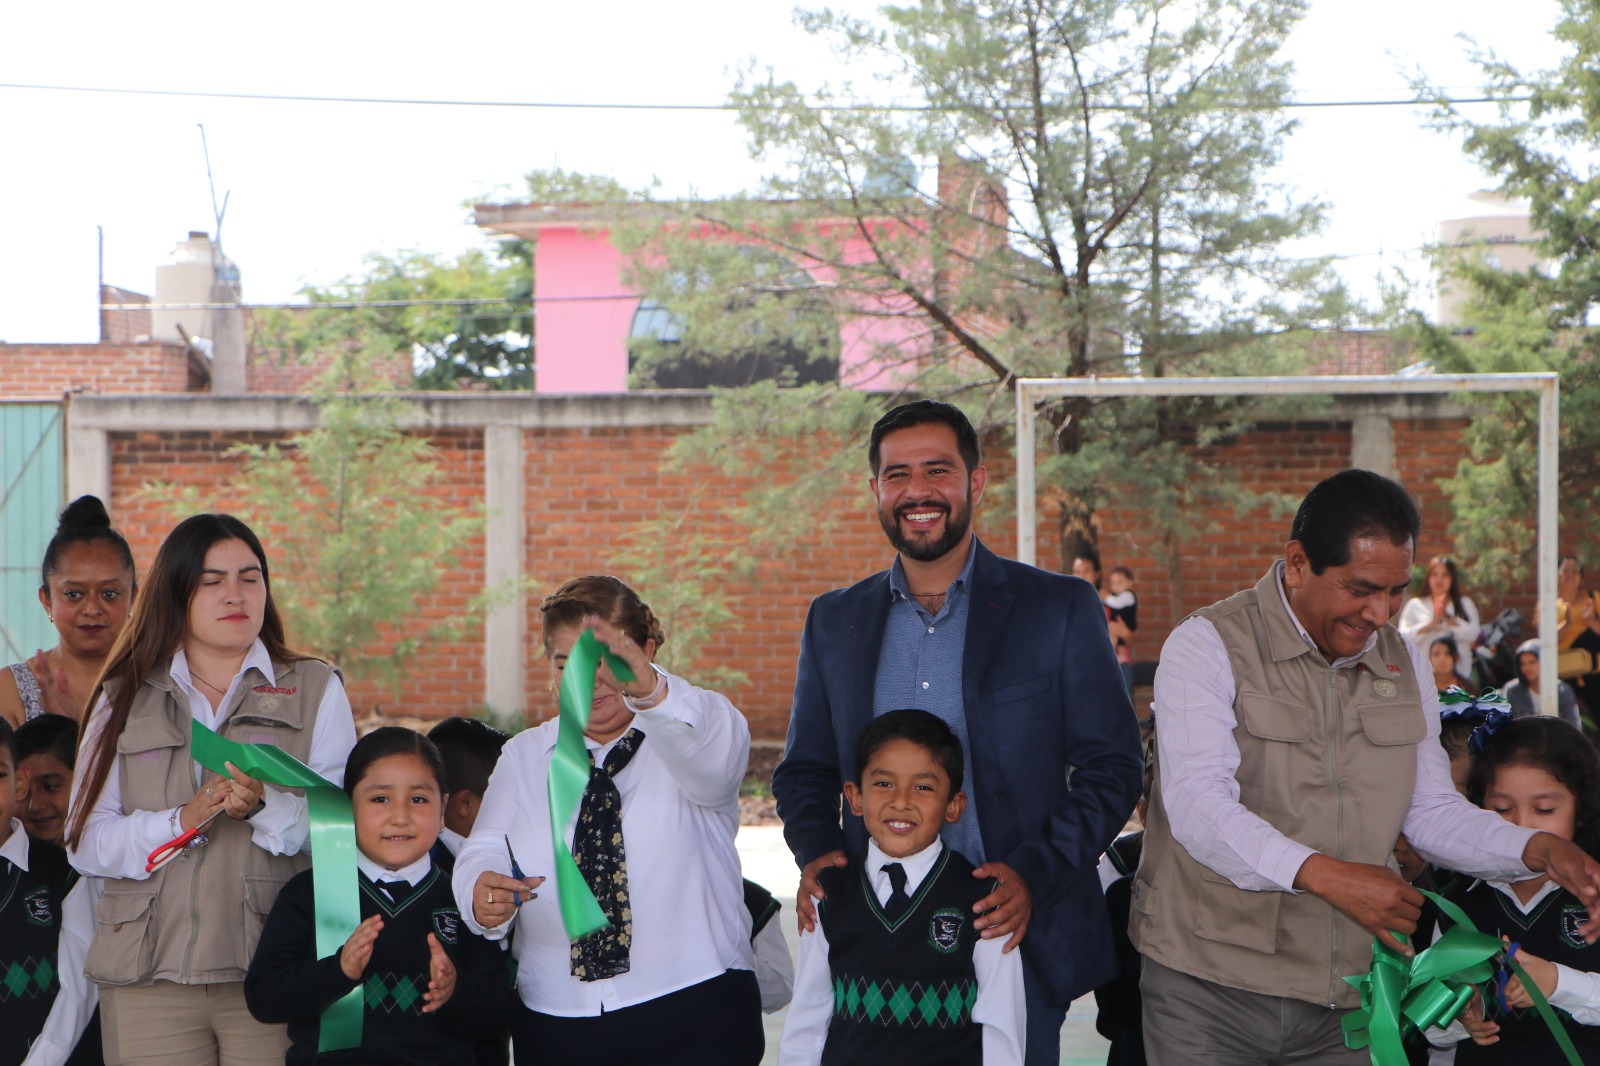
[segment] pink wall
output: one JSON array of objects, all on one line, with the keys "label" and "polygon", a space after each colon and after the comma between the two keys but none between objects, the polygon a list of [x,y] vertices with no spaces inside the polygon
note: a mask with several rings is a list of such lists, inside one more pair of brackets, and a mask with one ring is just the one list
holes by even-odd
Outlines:
[{"label": "pink wall", "polygon": [[[605,393],[627,391],[627,341],[639,300],[626,292],[621,282],[622,258],[604,230],[557,224],[539,227],[534,263],[535,331],[537,360],[536,391],[543,393]],[[904,359],[917,324],[906,319],[861,317],[841,322],[841,379],[854,388],[888,387],[899,374],[894,364],[879,365],[879,354],[887,349],[898,350],[895,359]],[[846,246],[846,258],[859,261],[871,254],[859,238]],[[830,281],[827,270],[813,270],[819,281]]]}]

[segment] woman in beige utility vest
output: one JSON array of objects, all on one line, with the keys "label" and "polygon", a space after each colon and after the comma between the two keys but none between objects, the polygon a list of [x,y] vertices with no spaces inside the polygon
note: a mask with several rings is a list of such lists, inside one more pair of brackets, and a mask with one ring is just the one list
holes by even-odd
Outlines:
[{"label": "woman in beige utility vest", "polygon": [[[192,719],[237,742],[275,744],[338,785],[355,733],[348,699],[333,667],[289,650],[271,593],[266,555],[253,531],[231,515],[202,513],[179,523],[160,548],[125,630],[107,661],[85,731],[67,832],[70,859],[81,872],[106,879],[85,971],[100,985],[105,1058],[109,1064],[191,1066],[282,1063],[288,1043],[284,1027],[258,1024],[245,1008],[241,985],[263,923],[283,882],[309,865],[307,801],[297,792],[263,784],[242,774],[215,776],[189,758]],[[163,844],[200,825],[205,839],[149,874],[146,858]]]}]

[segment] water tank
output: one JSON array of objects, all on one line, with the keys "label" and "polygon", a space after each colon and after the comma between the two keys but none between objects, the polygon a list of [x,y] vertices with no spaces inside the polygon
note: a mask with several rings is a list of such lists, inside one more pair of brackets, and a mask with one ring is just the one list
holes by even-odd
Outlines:
[{"label": "water tank", "polygon": [[[212,392],[237,393],[245,391],[242,310],[238,309],[242,295],[238,268],[203,231],[190,231],[186,240],[174,249],[168,262],[157,267],[152,316],[152,338],[181,344],[185,335],[194,346],[212,358]],[[211,305],[178,309],[161,309],[173,305]],[[215,305],[232,305],[223,309]]]},{"label": "water tank", "polygon": [[[1459,216],[1438,223],[1436,238],[1443,257],[1454,255],[1475,255],[1502,269],[1517,272],[1527,271],[1541,263],[1537,247],[1538,235],[1533,232],[1527,201],[1509,199],[1496,192],[1484,191],[1468,195]],[[1435,319],[1442,325],[1460,324],[1459,306],[1465,295],[1446,278],[1439,279]]]}]

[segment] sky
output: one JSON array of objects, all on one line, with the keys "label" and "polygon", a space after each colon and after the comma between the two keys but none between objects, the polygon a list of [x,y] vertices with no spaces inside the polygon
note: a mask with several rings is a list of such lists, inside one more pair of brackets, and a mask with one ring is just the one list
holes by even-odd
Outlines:
[{"label": "sky", "polygon": [[[458,252],[488,239],[470,223],[469,200],[514,198],[524,172],[548,166],[609,175],[632,187],[657,182],[659,196],[712,195],[753,188],[763,173],[731,113],[395,105],[229,99],[0,87],[0,342],[89,342],[96,339],[96,287],[102,237],[105,282],[149,294],[156,270],[191,230],[217,231],[200,129],[203,125],[217,204],[227,195],[221,242],[240,269],[246,302],[288,302],[305,283],[325,284],[359,271],[368,252]],[[752,61],[806,88],[848,76],[822,42],[795,26],[785,0],[695,0],[686,4],[615,0],[607,5],[494,0],[450,5],[415,0],[126,4],[89,2],[0,5],[0,84],[26,86],[406,99],[588,103],[719,103]],[[1339,270],[1357,291],[1372,293],[1376,276],[1401,267],[1424,273],[1414,251],[1431,238],[1439,220],[1463,216],[1465,195],[1487,184],[1448,136],[1428,132],[1414,107],[1301,109],[1277,179],[1329,204],[1329,225],[1294,254],[1339,256]],[[1421,69],[1438,84],[1473,95],[1478,84],[1459,34],[1469,34],[1520,65],[1553,63],[1556,0],[1315,0],[1288,48],[1301,101],[1408,98],[1404,71]],[[833,6],[868,14],[877,3],[843,0]]]}]

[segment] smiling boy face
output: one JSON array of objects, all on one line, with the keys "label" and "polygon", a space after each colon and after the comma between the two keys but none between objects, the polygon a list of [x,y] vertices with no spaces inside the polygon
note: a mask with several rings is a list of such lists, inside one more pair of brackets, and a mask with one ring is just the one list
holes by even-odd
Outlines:
[{"label": "smiling boy face", "polygon": [[926,747],[900,737],[885,742],[870,756],[859,783],[847,780],[843,791],[853,813],[863,818],[868,833],[886,855],[897,859],[912,855],[932,844],[944,824],[957,822],[966,804],[964,792],[951,793],[951,779]]}]

